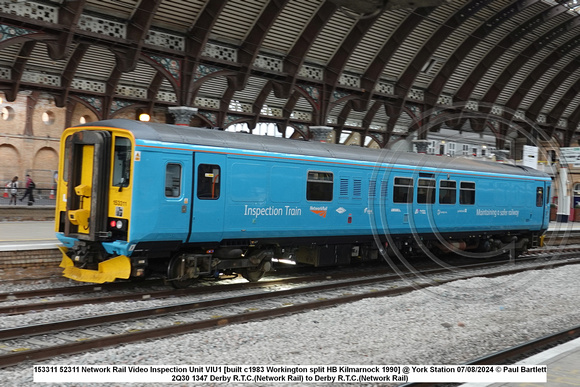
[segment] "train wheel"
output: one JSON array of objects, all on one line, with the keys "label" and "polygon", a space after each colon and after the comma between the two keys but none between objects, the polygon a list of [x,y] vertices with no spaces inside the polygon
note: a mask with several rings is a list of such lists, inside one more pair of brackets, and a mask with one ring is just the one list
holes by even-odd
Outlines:
[{"label": "train wheel", "polygon": [[187,265],[187,260],[181,256],[177,256],[172,258],[169,264],[167,272],[167,276],[169,281],[174,288],[179,289],[183,289],[189,287],[193,283],[194,279],[189,276],[189,269]]},{"label": "train wheel", "polygon": [[264,270],[256,269],[251,269],[247,268],[249,269],[244,269],[241,273],[242,277],[244,278],[250,282],[257,282],[262,278],[265,273],[265,271]]}]

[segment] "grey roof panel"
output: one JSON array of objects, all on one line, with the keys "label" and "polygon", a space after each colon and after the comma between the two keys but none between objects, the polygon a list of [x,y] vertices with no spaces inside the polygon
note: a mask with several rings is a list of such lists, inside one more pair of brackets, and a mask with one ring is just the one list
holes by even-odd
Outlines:
[{"label": "grey roof panel", "polygon": [[149,123],[123,119],[113,119],[81,125],[79,127],[107,127],[125,129],[131,131],[137,139],[184,144],[225,147],[234,149],[262,151],[299,155],[304,156],[327,157],[357,161],[419,166],[423,168],[448,169],[479,172],[518,175],[530,177],[550,178],[545,173],[529,168],[507,164],[487,162],[464,158],[454,158],[426,155],[407,152],[400,152],[384,149],[380,150],[308,141],[295,140],[266,136],[257,136],[241,133],[236,133],[184,126]]}]

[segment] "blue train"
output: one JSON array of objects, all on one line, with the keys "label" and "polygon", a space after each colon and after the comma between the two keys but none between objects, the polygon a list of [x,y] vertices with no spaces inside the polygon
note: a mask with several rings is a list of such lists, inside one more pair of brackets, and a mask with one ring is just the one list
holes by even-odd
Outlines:
[{"label": "blue train", "polygon": [[68,128],[62,135],[56,214],[56,233],[62,244],[64,276],[80,281],[101,283],[122,279],[162,274],[176,287],[183,287],[199,276],[215,276],[221,273],[239,273],[251,281],[256,281],[272,268],[272,261],[281,259],[318,266],[347,264],[354,260],[377,260],[384,254],[412,255],[418,251],[436,254],[454,251],[483,255],[510,249],[519,253],[537,244],[548,226],[551,178],[531,168],[465,159],[458,159],[251,135],[198,128],[115,119]]}]

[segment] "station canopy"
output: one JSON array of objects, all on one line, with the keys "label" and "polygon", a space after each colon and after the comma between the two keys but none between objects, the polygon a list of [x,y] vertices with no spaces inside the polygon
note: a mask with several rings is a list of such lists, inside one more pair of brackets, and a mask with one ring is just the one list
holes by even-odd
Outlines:
[{"label": "station canopy", "polygon": [[355,145],[387,146],[390,141],[412,135],[422,139],[443,127],[504,136],[516,125],[536,137],[540,131],[567,147],[575,140],[580,117],[580,23],[576,0],[324,0],[0,0],[0,91],[9,103],[24,91],[49,94],[58,108],[84,104],[100,119],[114,118],[127,109],[152,114],[173,107],[196,107],[191,125],[225,129],[241,123],[251,130],[263,123],[271,123],[281,135],[309,137],[312,127],[330,127],[337,136],[346,133],[356,137]]}]

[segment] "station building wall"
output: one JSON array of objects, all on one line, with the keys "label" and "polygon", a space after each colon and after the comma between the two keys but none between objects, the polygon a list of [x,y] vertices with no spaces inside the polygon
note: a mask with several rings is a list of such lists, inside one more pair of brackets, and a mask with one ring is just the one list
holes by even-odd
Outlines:
[{"label": "station building wall", "polygon": [[[69,106],[60,108],[55,105],[54,99],[50,94],[31,91],[26,91],[18,94],[16,99],[9,103],[1,92],[0,95],[0,187],[5,186],[15,176],[19,176],[19,181],[24,182],[26,173],[30,173],[39,188],[53,188],[54,174],[57,170],[60,148],[60,136],[67,127],[89,122],[93,122],[100,119],[93,109],[83,103],[72,101]],[[136,108],[129,107],[120,110],[110,118],[121,118],[136,119]],[[152,118],[155,122],[165,122],[165,114],[157,111]],[[67,123],[67,109],[69,118]]]}]

